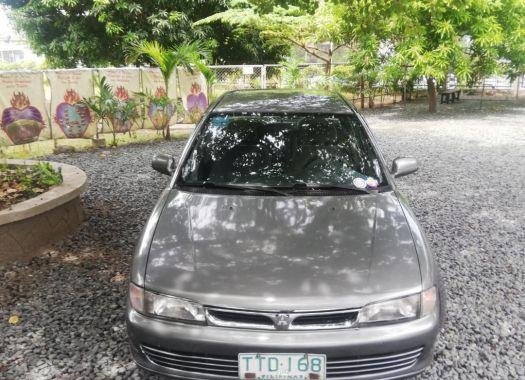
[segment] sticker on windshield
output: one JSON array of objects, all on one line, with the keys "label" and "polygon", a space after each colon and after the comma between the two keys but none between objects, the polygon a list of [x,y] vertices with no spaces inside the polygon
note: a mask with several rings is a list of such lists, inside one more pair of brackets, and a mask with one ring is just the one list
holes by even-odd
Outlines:
[{"label": "sticker on windshield", "polygon": [[369,187],[373,188],[377,188],[379,183],[378,182],[377,180],[372,177],[368,177],[366,180],[366,185]]},{"label": "sticker on windshield", "polygon": [[365,180],[362,178],[354,178],[352,182],[355,187],[361,189],[362,189],[366,188],[367,184]]}]

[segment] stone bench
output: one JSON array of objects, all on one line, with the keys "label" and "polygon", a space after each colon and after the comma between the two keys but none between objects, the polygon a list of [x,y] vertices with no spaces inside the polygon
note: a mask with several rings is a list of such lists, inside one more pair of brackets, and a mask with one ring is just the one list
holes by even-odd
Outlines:
[{"label": "stone bench", "polygon": [[461,92],[461,90],[449,90],[447,91],[441,92],[441,104],[446,103],[450,103],[455,101],[459,101]]}]

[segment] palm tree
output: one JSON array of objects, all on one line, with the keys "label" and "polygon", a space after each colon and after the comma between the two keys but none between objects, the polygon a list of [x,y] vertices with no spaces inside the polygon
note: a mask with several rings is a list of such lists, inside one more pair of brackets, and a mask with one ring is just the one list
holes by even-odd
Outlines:
[{"label": "palm tree", "polygon": [[104,123],[109,124],[110,110],[109,106],[113,98],[113,90],[106,80],[106,76],[98,77],[97,75],[93,75],[93,84],[96,90],[94,95],[88,98],[83,97],[82,102],[92,111],[95,116],[96,131],[96,140],[99,141],[99,125],[102,132],[104,129]]},{"label": "palm tree", "polygon": [[[176,94],[175,108],[175,120],[177,120],[178,98],[182,96],[182,93],[177,71],[177,65],[185,68],[193,73],[193,66],[201,65],[209,58],[210,50],[210,46],[200,41],[179,44],[171,48],[166,48],[162,46],[156,41],[143,41],[143,42],[133,45],[128,56],[129,62],[136,62],[141,56],[145,56],[155,65],[159,68],[163,77],[166,92],[166,96],[169,96],[169,82],[172,75],[175,74],[176,82],[178,85],[178,94]],[[165,139],[169,141],[170,137],[169,119],[165,128],[166,128]]]},{"label": "palm tree", "polygon": [[205,79],[207,87],[207,97],[209,104],[212,100],[213,94],[212,89],[217,80],[217,78],[213,70],[207,66],[204,62],[197,62],[196,65],[198,69],[203,75]]},{"label": "palm tree", "polygon": [[301,69],[299,62],[293,58],[288,58],[290,59],[280,62],[281,68],[281,73],[282,83],[285,87],[292,88],[299,88],[303,87],[303,81]]}]

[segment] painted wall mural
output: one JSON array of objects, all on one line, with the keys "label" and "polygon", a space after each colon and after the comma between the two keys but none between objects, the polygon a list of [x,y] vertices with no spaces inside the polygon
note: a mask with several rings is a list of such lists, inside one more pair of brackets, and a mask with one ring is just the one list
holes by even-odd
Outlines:
[{"label": "painted wall mural", "polygon": [[190,89],[190,92],[187,96],[186,104],[190,120],[194,123],[198,122],[202,116],[206,109],[208,105],[208,101],[206,95],[202,92],[200,83],[193,82]]},{"label": "painted wall mural", "polygon": [[0,73],[0,110],[1,114],[0,131],[0,143],[5,144],[5,143],[18,145],[36,141],[40,138],[46,138],[46,135],[49,130],[49,126],[45,104],[45,98],[42,72],[34,71],[26,71],[22,72],[4,72]]},{"label": "painted wall mural", "polygon": [[[51,121],[53,124],[53,137],[60,138],[87,138],[95,135],[95,128],[94,121],[88,107],[81,103],[82,98],[88,98],[93,95],[92,78],[92,70],[84,69],[68,69],[64,70],[51,70],[44,72],[49,81],[51,98],[50,107]],[[52,136],[45,136],[49,138]]]},{"label": "painted wall mural", "polygon": [[154,129],[161,130],[169,123],[174,114],[174,107],[173,102],[169,101],[169,97],[168,99],[164,87],[158,87],[155,93],[154,97],[151,98],[148,105],[147,113],[148,117],[151,122]]},{"label": "painted wall mural", "polygon": [[55,118],[53,118],[67,138],[78,138],[83,137],[88,127],[92,120],[89,109],[85,104],[81,103],[79,94],[73,89],[68,89],[63,98],[63,102],[58,104],[56,108]]},{"label": "painted wall mural", "polygon": [[35,107],[30,104],[29,97],[22,92],[14,92],[11,98],[11,107],[5,108],[2,113],[2,129],[7,135],[12,142],[16,145],[37,141],[41,132],[45,125],[41,112]]},{"label": "painted wall mural", "polygon": [[206,95],[207,91],[206,82],[202,74],[198,71],[190,72],[179,67],[178,71],[180,83],[180,87],[182,94],[186,94],[182,98],[183,105],[186,111],[187,111],[183,122],[191,123],[195,123],[199,121],[208,104],[208,100]]},{"label": "painted wall mural", "polygon": [[118,108],[116,112],[112,117],[112,121],[114,132],[119,133],[125,133],[130,131],[133,125],[133,120],[128,113],[123,110],[126,108],[126,103],[131,101],[130,97],[129,92],[124,86],[117,86],[114,92],[117,99],[119,103]]},{"label": "painted wall mural", "polygon": [[[169,94],[166,94],[165,84],[158,68],[137,68],[66,69],[37,71],[0,71],[0,110],[2,117],[0,124],[0,145],[24,144],[30,142],[55,138],[89,138],[95,135],[96,129],[93,115],[80,99],[94,96],[93,76],[105,76],[108,82],[113,88],[122,108],[114,118],[114,125],[117,133],[127,132],[136,128],[152,128],[160,130],[167,123],[198,122],[208,105],[206,83],[203,76],[198,72],[190,72],[184,69],[178,69],[179,84],[174,74],[169,83]],[[177,95],[186,112],[179,112],[176,121],[174,100]],[[143,103],[134,93],[144,93],[148,94]],[[130,107],[123,106],[134,104],[135,115],[130,119]],[[111,128],[106,128],[105,132],[111,132]]]},{"label": "painted wall mural", "polygon": [[[158,68],[141,68],[141,80],[143,92],[148,95],[148,100],[146,105],[145,103],[145,117],[143,122],[144,128],[153,128],[159,130],[163,128],[159,126],[160,120],[153,121],[151,117],[155,112],[163,103],[161,99],[162,96],[157,92],[161,87],[165,94],[165,86],[163,76]],[[175,75],[172,75],[168,84],[169,92],[169,97],[173,100],[176,96],[177,84],[175,79]],[[177,121],[171,119],[173,116],[174,112],[170,118],[172,123]],[[152,98],[158,99],[152,102]],[[161,117],[159,113],[157,117]]]}]

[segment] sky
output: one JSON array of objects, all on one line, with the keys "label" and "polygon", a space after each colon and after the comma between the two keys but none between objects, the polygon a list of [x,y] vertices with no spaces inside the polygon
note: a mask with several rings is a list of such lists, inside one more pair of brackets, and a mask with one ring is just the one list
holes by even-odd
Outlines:
[{"label": "sky", "polygon": [[3,6],[0,6],[0,37],[3,41],[6,37],[10,36],[14,37],[15,31],[14,27],[12,26],[8,17],[7,9]]}]

